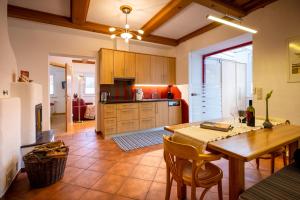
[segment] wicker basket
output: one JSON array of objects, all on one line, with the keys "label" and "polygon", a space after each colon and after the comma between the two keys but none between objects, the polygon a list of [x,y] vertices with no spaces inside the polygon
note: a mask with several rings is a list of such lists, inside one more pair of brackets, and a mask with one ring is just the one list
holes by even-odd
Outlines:
[{"label": "wicker basket", "polygon": [[41,158],[37,156],[33,156],[32,152],[26,154],[23,158],[25,166],[25,169],[27,173],[30,183],[31,187],[37,188],[44,187],[52,184],[59,180],[63,177],[67,159],[69,149],[66,145],[65,147],[66,151],[65,155],[52,156],[44,158],[41,159]]}]

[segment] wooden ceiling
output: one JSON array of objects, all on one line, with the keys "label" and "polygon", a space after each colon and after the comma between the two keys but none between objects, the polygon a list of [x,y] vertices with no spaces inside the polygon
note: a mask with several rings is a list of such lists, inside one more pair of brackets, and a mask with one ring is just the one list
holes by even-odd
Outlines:
[{"label": "wooden ceiling", "polygon": [[[276,1],[277,0],[171,0],[156,14],[146,23],[141,27],[145,32],[143,37],[143,41],[162,44],[166,45],[175,46],[187,40],[211,30],[221,25],[220,23],[213,22],[202,27],[177,39],[170,38],[154,35],[152,33],[165,23],[187,7],[192,3],[196,3],[220,13],[230,15],[238,18],[242,18],[254,11]],[[109,26],[103,24],[87,21],[87,15],[89,10],[90,0],[70,0],[70,9],[71,13],[69,17],[21,7],[14,5],[8,5],[8,16],[11,17],[28,20],[55,25],[77,29],[94,32],[105,34],[111,34],[108,30]]]}]

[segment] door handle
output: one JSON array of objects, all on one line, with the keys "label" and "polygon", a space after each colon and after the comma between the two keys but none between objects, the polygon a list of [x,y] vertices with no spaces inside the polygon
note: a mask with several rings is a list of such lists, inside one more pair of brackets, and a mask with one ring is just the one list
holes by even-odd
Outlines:
[{"label": "door handle", "polygon": [[191,96],[198,96],[200,94],[196,93],[191,93]]}]

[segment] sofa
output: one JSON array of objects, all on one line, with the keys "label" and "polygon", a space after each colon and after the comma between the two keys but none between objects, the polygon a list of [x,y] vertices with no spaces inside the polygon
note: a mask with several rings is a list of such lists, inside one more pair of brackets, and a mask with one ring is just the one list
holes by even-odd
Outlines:
[{"label": "sofa", "polygon": [[93,103],[87,103],[82,99],[76,98],[72,100],[72,106],[73,120],[74,122],[79,121],[79,109],[80,111],[80,120],[86,120],[95,119],[95,115],[94,117],[85,117],[86,111],[88,106],[94,106]]}]

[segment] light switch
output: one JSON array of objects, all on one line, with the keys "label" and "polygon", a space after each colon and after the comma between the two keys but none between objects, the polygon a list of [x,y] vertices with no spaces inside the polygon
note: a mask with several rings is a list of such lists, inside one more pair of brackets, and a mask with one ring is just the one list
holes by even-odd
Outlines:
[{"label": "light switch", "polygon": [[261,88],[256,88],[257,101],[258,100],[262,100],[263,98],[263,89]]}]

